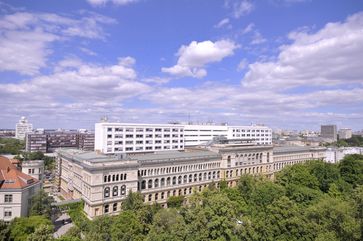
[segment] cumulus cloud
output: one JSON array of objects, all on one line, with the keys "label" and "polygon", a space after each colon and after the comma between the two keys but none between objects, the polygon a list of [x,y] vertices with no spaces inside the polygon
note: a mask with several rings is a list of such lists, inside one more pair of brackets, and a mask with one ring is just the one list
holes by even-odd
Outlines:
[{"label": "cumulus cloud", "polygon": [[254,87],[263,86],[267,88],[286,89],[298,86],[329,86],[352,83],[363,84],[363,64],[362,60],[363,52],[363,11],[348,17],[344,22],[329,23],[322,29],[314,33],[309,33],[305,31],[296,31],[289,34],[289,38],[293,43],[281,46],[279,55],[276,61],[262,62],[257,62],[249,65],[249,70],[244,77],[242,81],[243,86],[248,87]]},{"label": "cumulus cloud", "polygon": [[75,19],[55,14],[41,13],[17,12],[17,13],[5,15],[0,18],[0,71],[15,71],[27,75],[33,75],[38,74],[40,69],[46,66],[47,57],[52,53],[50,46],[54,41],[65,41],[71,38],[77,37],[93,39],[104,39],[105,35],[100,24],[108,24],[116,22],[113,19],[97,14],[86,12],[82,13],[81,19]]},{"label": "cumulus cloud", "polygon": [[200,42],[192,41],[188,46],[182,45],[177,53],[178,59],[177,64],[171,67],[167,68],[166,67],[162,68],[162,72],[163,72],[178,76],[188,76],[197,78],[201,78],[206,76],[207,72],[204,68],[207,64],[220,61],[224,58],[230,56],[234,54],[234,50],[238,48],[237,44],[230,40],[221,40],[214,42],[210,41],[206,41]]}]

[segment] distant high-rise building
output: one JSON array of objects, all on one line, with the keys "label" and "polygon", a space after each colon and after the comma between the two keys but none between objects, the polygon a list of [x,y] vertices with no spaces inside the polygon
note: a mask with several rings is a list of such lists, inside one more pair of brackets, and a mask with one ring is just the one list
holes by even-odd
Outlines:
[{"label": "distant high-rise building", "polygon": [[346,128],[341,128],[338,133],[339,137],[339,139],[348,139],[352,137],[352,129]]},{"label": "distant high-rise building", "polygon": [[23,140],[25,139],[25,134],[29,132],[31,132],[33,127],[31,123],[28,123],[28,120],[23,116],[16,125],[16,133],[15,137],[18,139]]},{"label": "distant high-rise building", "polygon": [[31,152],[37,152],[37,151],[45,153],[48,152],[52,152],[58,148],[78,148],[87,151],[94,151],[94,134],[86,131],[70,131],[60,130],[56,131],[50,130],[38,130],[26,134],[26,151]]},{"label": "distant high-rise building", "polygon": [[331,139],[333,141],[337,141],[337,126],[335,125],[321,125],[321,137],[328,139]]}]

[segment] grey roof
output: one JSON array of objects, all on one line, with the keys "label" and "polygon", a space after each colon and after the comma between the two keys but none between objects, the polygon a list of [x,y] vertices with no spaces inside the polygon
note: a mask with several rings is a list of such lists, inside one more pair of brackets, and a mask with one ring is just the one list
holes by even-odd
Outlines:
[{"label": "grey roof", "polygon": [[118,155],[106,155],[101,153],[97,153],[93,151],[84,151],[76,149],[66,149],[57,149],[57,153],[67,158],[76,162],[82,166],[87,169],[102,169],[116,167],[133,167],[141,165],[150,165],[163,163],[168,162],[179,162],[204,159],[205,160],[213,160],[221,158],[219,154],[208,150],[183,152],[175,151],[166,151],[144,154],[126,155],[122,156]]},{"label": "grey roof", "polygon": [[273,150],[274,154],[283,153],[303,152],[318,150],[325,150],[326,148],[321,147],[317,147],[301,146],[303,147],[297,146],[283,146],[279,147],[274,147]]},{"label": "grey roof", "polygon": [[133,160],[137,160],[140,163],[152,162],[156,161],[160,162],[171,161],[185,161],[195,159],[211,159],[220,158],[220,155],[214,152],[206,150],[201,151],[197,150],[199,151],[182,152],[176,151],[169,151],[159,152],[148,154],[131,156],[130,158]]}]

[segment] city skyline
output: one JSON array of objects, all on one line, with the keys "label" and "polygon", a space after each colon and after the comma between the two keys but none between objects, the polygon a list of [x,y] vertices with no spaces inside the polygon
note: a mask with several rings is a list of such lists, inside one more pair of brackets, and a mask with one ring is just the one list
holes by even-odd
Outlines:
[{"label": "city skyline", "polygon": [[102,116],[108,116],[111,121],[143,123],[166,123],[172,121],[227,122],[232,125],[245,125],[261,123],[275,129],[319,129],[321,124],[335,124],[340,128],[362,129],[363,113],[363,2],[353,1],[331,1],[328,6],[325,1],[284,0],[258,1],[205,1],[97,0],[79,1],[0,1],[0,87],[1,103],[0,128],[13,128],[21,116],[26,116],[35,128],[93,128]]}]

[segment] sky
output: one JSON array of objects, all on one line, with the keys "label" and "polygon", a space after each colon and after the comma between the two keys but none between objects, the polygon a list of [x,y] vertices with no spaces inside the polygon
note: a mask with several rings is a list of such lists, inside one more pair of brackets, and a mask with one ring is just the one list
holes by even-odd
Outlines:
[{"label": "sky", "polygon": [[363,1],[355,0],[179,0],[20,0],[0,1],[0,128],[13,128],[21,116],[26,116],[35,128],[94,128],[94,123],[106,115],[110,121],[143,123],[194,122],[225,122],[235,125],[264,124],[275,129],[319,130],[321,124],[335,124],[340,128],[363,129]]}]

